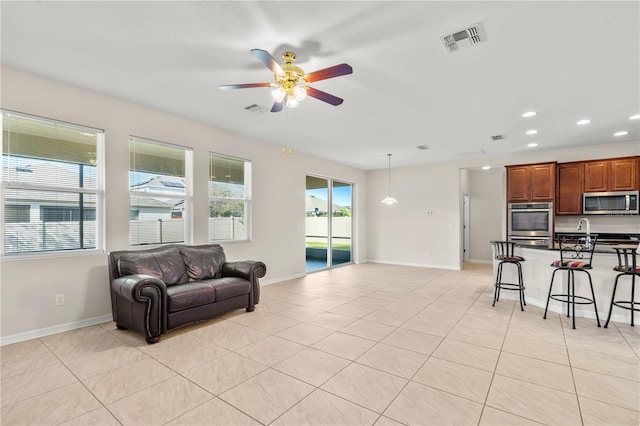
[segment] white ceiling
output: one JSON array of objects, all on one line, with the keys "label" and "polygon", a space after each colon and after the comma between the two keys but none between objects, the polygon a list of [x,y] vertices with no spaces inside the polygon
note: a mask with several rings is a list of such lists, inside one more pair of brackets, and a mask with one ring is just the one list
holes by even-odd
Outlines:
[{"label": "white ceiling", "polygon": [[[287,147],[367,170],[387,167],[387,153],[393,153],[393,167],[476,158],[490,162],[492,156],[520,152],[526,162],[527,143],[535,141],[540,149],[640,140],[640,120],[629,121],[629,116],[640,113],[640,3],[636,1],[497,2],[402,2],[398,1],[226,2],[97,2],[1,1],[1,64],[114,96]],[[272,103],[268,87],[220,92],[219,84],[271,82],[273,75],[249,52],[253,47],[270,51],[279,62],[283,51],[291,49],[299,56],[296,64],[308,72],[345,62],[353,66],[354,74],[315,83],[314,87],[345,99],[338,108],[308,97],[299,108],[278,113],[252,113],[243,108],[254,103],[270,109]],[[478,23],[483,25],[488,41],[448,54],[439,38]],[[526,120],[520,115],[527,110],[537,111],[538,116]],[[593,120],[587,127],[574,125],[581,117]],[[503,133],[506,139],[494,143],[490,136]],[[614,131],[627,130],[628,136],[613,137]],[[538,135],[525,136],[528,129],[538,129]],[[415,147],[425,144],[431,148],[422,152]]]}]

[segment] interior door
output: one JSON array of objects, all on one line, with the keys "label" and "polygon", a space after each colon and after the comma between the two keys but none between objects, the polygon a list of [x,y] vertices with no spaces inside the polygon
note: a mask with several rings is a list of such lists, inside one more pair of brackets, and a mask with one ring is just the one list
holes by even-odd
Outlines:
[{"label": "interior door", "polygon": [[470,262],[470,199],[469,194],[463,194],[463,262]]}]

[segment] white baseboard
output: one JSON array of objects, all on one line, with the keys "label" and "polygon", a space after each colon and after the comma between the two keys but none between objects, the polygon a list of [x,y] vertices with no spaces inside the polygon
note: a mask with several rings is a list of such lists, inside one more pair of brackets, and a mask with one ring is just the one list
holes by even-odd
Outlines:
[{"label": "white baseboard", "polygon": [[493,262],[493,260],[489,260],[481,259],[483,260],[477,259],[472,259],[468,262],[475,263],[492,264]]},{"label": "white baseboard", "polygon": [[274,278],[273,279],[265,280],[260,280],[260,284],[261,286],[265,286],[284,281],[305,277],[308,274],[304,273],[300,273],[302,274],[295,274],[287,276]]},{"label": "white baseboard", "polygon": [[6,336],[0,337],[0,346],[11,344],[42,337],[59,333],[85,327],[102,323],[112,321],[112,314],[102,316],[58,325]]},{"label": "white baseboard", "polygon": [[392,261],[387,261],[375,259],[369,259],[365,262],[372,263],[385,264],[402,266],[419,267],[441,269],[452,270],[456,270],[458,271],[462,269],[458,266],[448,265],[426,264],[418,263],[396,262]]}]

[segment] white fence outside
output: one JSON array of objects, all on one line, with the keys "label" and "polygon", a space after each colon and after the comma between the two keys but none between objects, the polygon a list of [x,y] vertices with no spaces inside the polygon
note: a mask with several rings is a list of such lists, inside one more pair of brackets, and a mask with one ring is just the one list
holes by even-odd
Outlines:
[{"label": "white fence outside", "polygon": [[43,251],[66,250],[85,248],[95,248],[96,244],[96,221],[85,221],[83,225],[83,244],[81,248],[80,240],[79,221],[73,221],[53,222],[37,221],[23,223],[6,223],[4,226],[4,234],[5,254],[11,254]]},{"label": "white fence outside", "polygon": [[[36,221],[27,223],[6,223],[4,227],[5,253],[9,254],[30,252],[73,249],[81,248],[79,237],[79,221],[52,222]],[[170,219],[168,220],[130,220],[130,245],[174,242],[184,242],[184,219]],[[237,218],[229,217],[209,219],[208,230],[210,240],[244,240],[248,238],[247,229],[245,221]],[[307,237],[307,241],[325,242],[328,234],[328,217],[306,217],[306,235],[319,238]],[[351,238],[352,222],[350,217],[334,217],[332,227],[333,237],[343,241]],[[96,221],[85,221],[83,228],[83,248],[94,248],[96,244]]]},{"label": "white fence outside", "polygon": [[305,229],[307,242],[325,242],[329,232],[328,223],[329,219],[332,219],[332,232],[333,238],[343,241],[351,239],[352,233],[352,217],[335,217],[331,218],[327,217],[306,217]]}]

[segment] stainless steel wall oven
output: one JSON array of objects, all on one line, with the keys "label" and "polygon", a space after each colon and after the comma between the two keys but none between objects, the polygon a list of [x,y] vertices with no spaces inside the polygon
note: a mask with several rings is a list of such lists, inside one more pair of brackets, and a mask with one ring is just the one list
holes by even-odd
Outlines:
[{"label": "stainless steel wall oven", "polygon": [[508,239],[524,245],[543,246],[551,246],[551,239],[553,232],[553,203],[510,203],[508,206]]}]

